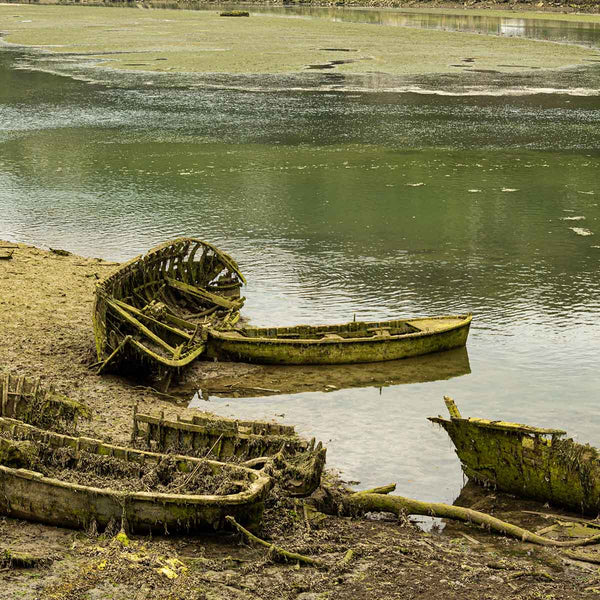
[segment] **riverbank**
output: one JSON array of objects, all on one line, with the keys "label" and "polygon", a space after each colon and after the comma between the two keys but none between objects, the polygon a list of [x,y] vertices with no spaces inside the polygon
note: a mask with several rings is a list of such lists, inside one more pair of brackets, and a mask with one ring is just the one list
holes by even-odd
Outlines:
[{"label": "riverbank", "polygon": [[335,14],[328,18],[291,18],[285,15],[253,13],[250,18],[221,18],[216,11],[154,10],[128,10],[112,7],[44,5],[1,5],[3,43],[33,49],[45,56],[64,57],[69,63],[80,62],[90,69],[105,69],[135,72],[177,73],[284,74],[327,70],[342,74],[371,76],[381,73],[393,76],[474,73],[511,73],[588,66],[594,59],[596,50],[582,46],[489,35],[391,26],[386,26],[385,13],[375,35],[371,24],[335,21]]},{"label": "riverbank", "polygon": [[[273,563],[262,550],[240,545],[235,535],[194,538],[133,538],[128,546],[109,536],[72,531],[0,517],[0,551],[29,553],[40,560],[33,568],[15,568],[5,561],[0,567],[3,582],[0,598],[88,599],[93,598],[138,599],[155,598],[186,599],[254,598],[269,599],[397,598],[516,599],[567,599],[594,598],[600,583],[595,567],[569,558],[556,549],[543,548],[489,534],[481,529],[449,523],[444,531],[423,532],[405,520],[359,520],[329,517],[319,527],[307,526],[296,503],[272,501],[266,513],[263,536],[292,551],[314,555],[335,566],[351,548],[355,556],[349,564],[328,570]],[[13,252],[11,260],[0,260],[0,366],[11,373],[42,376],[45,382],[91,407],[92,419],[81,424],[81,433],[125,444],[129,438],[131,410],[135,401],[145,413],[163,410],[170,416],[194,414],[183,404],[151,391],[147,381],[135,382],[112,376],[99,377],[88,367],[95,361],[91,317],[94,283],[117,265],[102,260],[44,250],[23,244],[0,242],[3,252]],[[557,511],[535,503],[519,502],[501,495],[474,490],[462,496],[460,502],[535,530],[549,523],[541,516],[522,513],[523,509]],[[266,386],[269,375],[260,368],[233,364],[199,365],[197,370],[224,387],[242,382]]]}]

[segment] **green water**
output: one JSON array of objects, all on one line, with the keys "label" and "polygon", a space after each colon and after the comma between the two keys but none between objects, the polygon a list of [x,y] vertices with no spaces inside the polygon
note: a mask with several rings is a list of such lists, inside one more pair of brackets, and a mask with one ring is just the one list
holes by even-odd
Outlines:
[{"label": "green water", "polygon": [[[600,326],[600,96],[593,86],[598,70],[546,74],[534,86],[549,93],[509,93],[506,79],[477,93],[443,79],[426,81],[434,93],[389,93],[370,89],[332,90],[332,80],[345,89],[352,87],[335,74],[303,74],[300,86],[288,90],[289,78],[226,78],[214,81],[171,78],[167,87],[150,75],[103,75],[95,85],[47,73],[13,68],[34,65],[33,58],[7,50],[0,52],[0,237],[112,259],[125,259],[173,236],[194,235],[213,242],[236,257],[248,280],[246,312],[254,324],[288,324],[415,315],[474,311],[475,317],[468,345],[470,369],[458,368],[456,377],[432,382],[430,374],[417,383],[247,399],[195,399],[195,404],[225,414],[271,417],[278,414],[329,445],[328,462],[365,486],[398,481],[400,494],[452,501],[463,483],[458,464],[444,433],[431,427],[424,417],[443,412],[443,394],[455,396],[463,414],[564,427],[581,440],[598,444]],[[578,36],[576,24],[569,24],[569,35]]]}]

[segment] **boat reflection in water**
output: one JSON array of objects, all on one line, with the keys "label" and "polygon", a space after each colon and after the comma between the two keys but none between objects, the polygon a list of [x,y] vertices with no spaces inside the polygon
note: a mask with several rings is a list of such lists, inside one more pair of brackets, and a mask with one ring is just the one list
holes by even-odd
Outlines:
[{"label": "boat reflection in water", "polygon": [[338,365],[322,365],[264,366],[227,363],[226,375],[212,374],[207,378],[202,362],[192,366],[185,386],[171,392],[190,401],[190,408],[197,408],[212,396],[234,398],[246,398],[305,392],[327,392],[350,388],[386,387],[395,385],[421,383],[450,379],[471,373],[469,359],[466,347],[422,356],[386,362]]}]

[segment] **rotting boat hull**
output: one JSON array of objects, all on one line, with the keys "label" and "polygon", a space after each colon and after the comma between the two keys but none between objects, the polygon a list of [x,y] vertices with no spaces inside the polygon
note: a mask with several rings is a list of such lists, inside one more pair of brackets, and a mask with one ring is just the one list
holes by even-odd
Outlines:
[{"label": "rotting boat hull", "polygon": [[90,418],[89,408],[80,403],[56,392],[53,388],[42,385],[40,378],[29,377],[22,375],[13,375],[6,372],[0,374],[0,417],[5,417],[19,419],[29,424],[57,431],[57,430],[74,432],[79,417]]},{"label": "rotting boat hull", "polygon": [[[465,315],[379,322],[352,322],[340,325],[283,327],[279,328],[251,328],[224,330],[212,329],[208,330],[207,355],[218,359],[263,364],[287,364],[291,365],[324,364],[345,364],[389,361],[438,352],[465,346],[472,317]],[[388,332],[396,329],[406,331],[396,334]],[[382,332],[362,336],[373,331]],[[294,340],[284,336],[295,336]],[[315,339],[319,334],[323,337]]]},{"label": "rotting boat hull", "polygon": [[[191,472],[199,461],[208,464],[213,472],[242,469],[251,481],[243,491],[222,496],[168,493],[130,492],[81,485],[43,476],[40,472],[0,465],[0,513],[12,517],[72,528],[88,528],[93,522],[100,530],[111,524],[122,524],[131,531],[141,533],[192,533],[202,531],[212,531],[229,528],[224,517],[230,515],[252,527],[258,526],[262,517],[264,501],[271,486],[271,479],[262,472],[222,463],[175,455],[178,471]],[[0,431],[17,435],[19,439],[42,442],[57,448],[65,447],[102,456],[110,456],[133,462],[151,464],[161,459],[165,455],[105,444],[101,441],[82,437],[78,438],[47,432],[11,419],[0,418]]]},{"label": "rotting boat hull", "polygon": [[556,429],[542,429],[519,424],[481,419],[453,417],[448,420],[440,417],[429,420],[444,427],[454,444],[464,472],[472,481],[509,493],[565,507],[577,512],[596,516],[600,510],[600,455],[595,447],[576,443],[571,439],[560,439],[566,432]]},{"label": "rotting boat hull", "polygon": [[299,437],[292,426],[256,421],[240,421],[223,418],[210,418],[199,415],[190,421],[181,419],[174,421],[137,413],[137,406],[134,410],[132,441],[144,440],[146,447],[162,452],[174,451],[182,455],[210,457],[222,461],[245,461],[241,464],[271,465],[273,470],[286,472],[285,480],[279,483],[288,494],[294,496],[308,496],[319,486],[326,459],[326,450],[320,442],[315,446],[314,438],[309,442]]},{"label": "rotting boat hull", "polygon": [[106,278],[97,284],[93,312],[94,331],[100,371],[136,371],[141,367],[168,373],[185,366],[203,354],[205,350],[202,328],[212,323],[233,324],[237,321],[244,298],[240,298],[240,289],[245,280],[234,260],[211,244],[194,238],[179,238],[160,245],[120,266]]}]

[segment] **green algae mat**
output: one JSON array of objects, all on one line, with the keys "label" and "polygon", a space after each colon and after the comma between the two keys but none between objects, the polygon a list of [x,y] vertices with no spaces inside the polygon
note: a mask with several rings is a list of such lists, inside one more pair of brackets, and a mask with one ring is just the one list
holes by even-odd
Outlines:
[{"label": "green algae mat", "polygon": [[82,56],[100,66],[114,69],[171,72],[276,74],[335,68],[335,72],[365,74],[386,73],[393,74],[456,73],[473,67],[472,62],[476,58],[478,70],[499,72],[538,69],[552,69],[584,64],[595,50],[573,45],[473,34],[354,23],[344,23],[315,18],[251,14],[247,19],[228,19],[220,17],[217,11],[203,11],[46,5],[38,6],[9,4],[0,6],[1,31],[4,42],[32,47],[44,52]]}]

